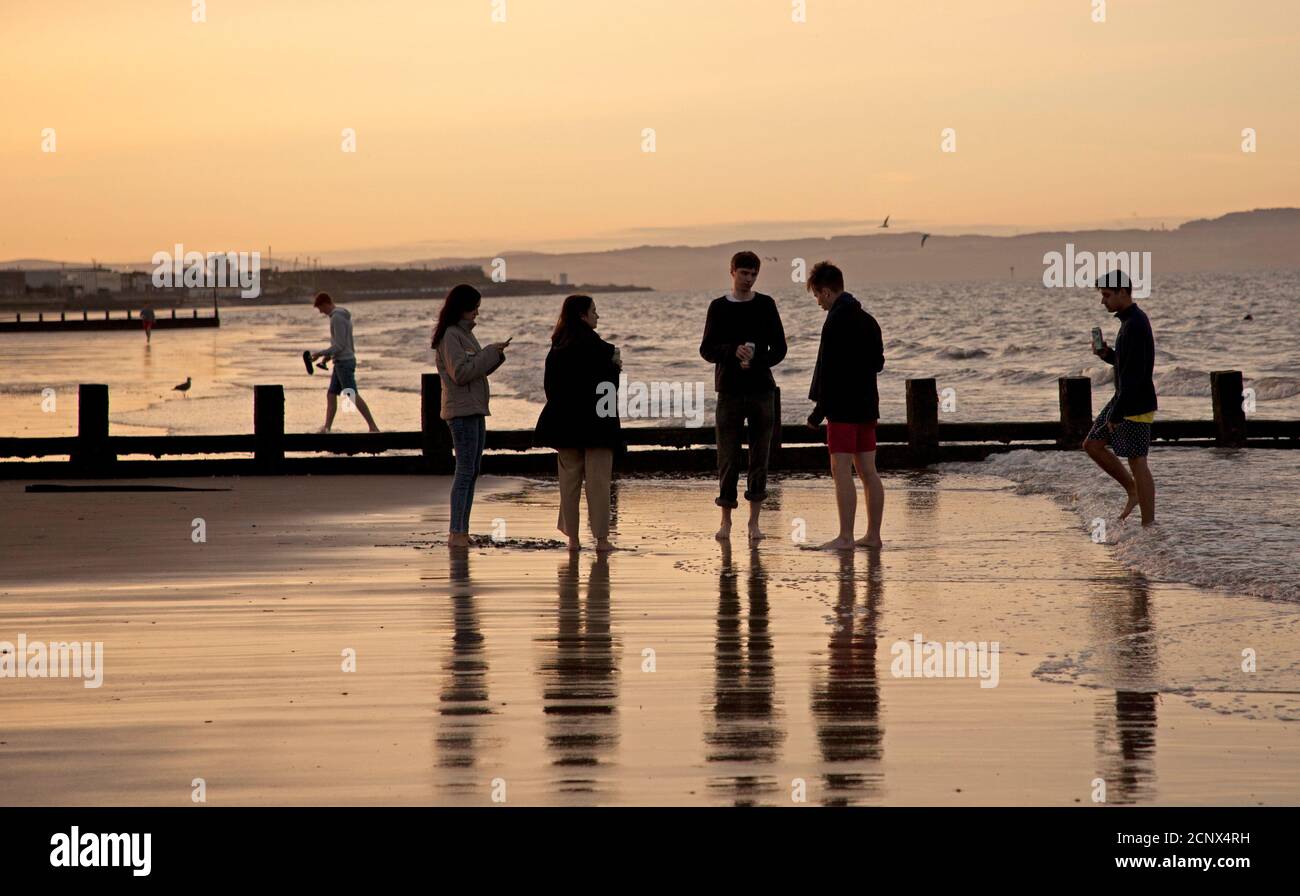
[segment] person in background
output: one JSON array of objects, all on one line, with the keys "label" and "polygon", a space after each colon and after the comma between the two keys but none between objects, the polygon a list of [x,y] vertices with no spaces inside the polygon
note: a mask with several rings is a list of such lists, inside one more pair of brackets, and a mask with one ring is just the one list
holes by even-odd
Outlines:
[{"label": "person in background", "polygon": [[716,414],[715,419],[721,493],[714,502],[721,508],[721,526],[715,536],[722,541],[730,538],[732,510],[738,506],[737,492],[741,461],[741,435],[747,430],[749,451],[745,498],[749,503],[748,538],[757,541],[763,537],[759,524],[760,505],[767,496],[767,470],[773,427],[779,424],[774,415],[775,382],[771,370],[785,358],[787,346],[779,312],[772,297],[752,291],[762,263],[754,252],[740,251],[731,258],[732,292],[710,302],[699,354],[715,365]]},{"label": "person in background", "polygon": [[146,303],[140,312],[140,316],[147,343],[151,343],[151,332],[155,325],[156,315],[150,304]]},{"label": "person in background", "polygon": [[353,326],[350,312],[346,309],[336,306],[328,294],[321,291],[314,299],[314,307],[330,321],[330,346],[311,355],[313,361],[323,358],[332,359],[333,367],[330,382],[327,392],[327,411],[324,425],[318,432],[325,433],[330,432],[337,410],[338,395],[345,394],[361,413],[367,424],[370,432],[380,432],[366,403],[358,393],[355,379],[356,359],[353,340]]},{"label": "person in background", "polygon": [[482,295],[471,285],[458,284],[449,291],[440,310],[433,332],[431,342],[441,383],[441,418],[446,421],[451,431],[455,458],[455,469],[450,496],[451,506],[448,546],[464,547],[469,545],[469,524],[475,488],[486,438],[486,416],[490,415],[488,378],[505,360],[505,350],[511,339],[482,347],[471,331],[476,327]]},{"label": "person in background", "polygon": [[[1133,301],[1131,281],[1123,271],[1112,271],[1095,281],[1104,307],[1122,322],[1113,349],[1103,341],[1094,351],[1103,361],[1114,366],[1115,393],[1099,414],[1084,443],[1084,449],[1092,460],[1126,489],[1129,497],[1118,519],[1125,520],[1136,506],[1140,506],[1143,527],[1153,525],[1155,518],[1155,484],[1148,463],[1152,426],[1157,408],[1157,398],[1153,380],[1154,356],[1154,337],[1147,314]],[[1120,457],[1127,459],[1132,473],[1125,469]]]},{"label": "person in background", "polygon": [[[881,533],[885,494],[875,463],[876,425],[879,415],[877,375],[884,367],[883,341],[879,325],[855,297],[845,291],[842,271],[826,260],[813,266],[806,285],[822,309],[828,312],[824,321],[809,396],[815,405],[806,423],[816,429],[824,418],[827,422],[827,442],[839,520],[839,535],[819,548],[826,550],[845,550],[856,546],[878,549],[882,546]],[[853,541],[857,492],[852,479],[854,466],[863,483],[868,519],[867,533],[861,540]]]},{"label": "person in background", "polygon": [[611,474],[614,453],[623,446],[617,406],[616,391],[622,364],[617,348],[596,334],[599,317],[593,299],[585,294],[566,297],[551,338],[552,346],[545,360],[544,388],[547,400],[535,427],[534,441],[537,446],[554,448],[557,452],[560,504],[557,528],[568,537],[569,551],[579,550],[579,499],[585,480],[589,526],[597,541],[596,550],[603,553],[614,549],[609,540]]}]

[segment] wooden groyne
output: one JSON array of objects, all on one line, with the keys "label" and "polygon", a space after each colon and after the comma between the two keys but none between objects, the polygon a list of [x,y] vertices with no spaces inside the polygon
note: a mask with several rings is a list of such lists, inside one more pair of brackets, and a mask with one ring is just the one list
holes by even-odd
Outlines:
[{"label": "wooden groyne", "polygon": [[[108,310],[101,312],[80,311],[81,313],[64,311],[54,312],[39,312],[26,314],[18,313],[14,320],[0,320],[0,333],[29,332],[92,331],[123,330],[141,331],[142,320],[129,309],[124,316],[113,316]],[[191,309],[191,315],[177,315],[176,309],[170,309],[170,316],[158,311],[154,324],[154,330],[221,326],[219,313],[215,308],[212,314],[200,316],[197,309]]]},{"label": "wooden groyne", "polygon": [[[113,436],[109,429],[109,389],[103,384],[80,385],[77,436],[0,439],[0,459],[23,458],[0,463],[0,479],[135,478],[189,476],[414,473],[446,475],[455,468],[450,431],[439,416],[441,381],[435,373],[422,374],[421,430],[377,433],[285,433],[283,386],[255,385],[252,434],[228,435]],[[877,462],[881,468],[916,468],[939,462],[981,460],[994,453],[1018,449],[1071,450],[1079,448],[1093,421],[1091,382],[1087,377],[1063,377],[1058,380],[1059,419],[1051,422],[940,423],[937,384],[934,378],[906,380],[906,422],[879,424]],[[1239,370],[1211,373],[1213,420],[1156,420],[1152,444],[1186,447],[1300,448],[1300,420],[1248,420],[1242,407],[1243,379]],[[620,474],[708,473],[717,470],[714,428],[624,426],[623,433],[630,450],[615,463]],[[533,431],[488,429],[483,472],[504,475],[555,475],[554,452],[532,449]],[[775,471],[826,471],[825,430],[785,424],[774,431],[770,466]],[[780,391],[775,397],[780,418]]]}]

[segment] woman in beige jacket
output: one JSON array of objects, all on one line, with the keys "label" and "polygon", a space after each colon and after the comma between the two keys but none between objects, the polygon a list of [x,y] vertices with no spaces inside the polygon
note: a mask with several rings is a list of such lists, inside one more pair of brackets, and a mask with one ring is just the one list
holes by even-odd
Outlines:
[{"label": "woman in beige jacket", "polygon": [[472,333],[479,311],[481,295],[472,285],[460,284],[450,290],[440,311],[432,339],[441,385],[441,418],[447,421],[452,434],[456,463],[451,491],[450,546],[468,546],[470,514],[485,441],[490,392],[487,379],[505,360],[504,351],[510,340],[482,347]]}]

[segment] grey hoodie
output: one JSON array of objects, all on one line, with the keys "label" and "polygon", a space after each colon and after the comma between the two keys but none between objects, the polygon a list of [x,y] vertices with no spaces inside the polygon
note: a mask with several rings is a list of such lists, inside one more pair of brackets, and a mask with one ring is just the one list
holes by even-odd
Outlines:
[{"label": "grey hoodie", "polygon": [[347,309],[336,307],[330,315],[330,330],[331,342],[330,347],[322,352],[320,356],[332,359],[336,362],[343,361],[355,361],[355,356],[353,338],[353,327],[350,313]]}]

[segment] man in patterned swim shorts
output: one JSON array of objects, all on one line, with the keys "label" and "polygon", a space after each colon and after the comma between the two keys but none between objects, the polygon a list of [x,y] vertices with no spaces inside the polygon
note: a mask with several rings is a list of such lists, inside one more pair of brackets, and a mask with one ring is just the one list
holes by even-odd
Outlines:
[{"label": "man in patterned swim shorts", "polygon": [[[1157,402],[1153,380],[1154,340],[1148,316],[1132,301],[1131,281],[1122,271],[1114,271],[1099,278],[1096,284],[1104,307],[1122,321],[1113,349],[1104,343],[1094,351],[1101,359],[1115,367],[1115,393],[1099,414],[1084,443],[1084,449],[1099,466],[1126,488],[1128,499],[1119,519],[1126,519],[1135,507],[1140,507],[1143,527],[1153,525],[1155,517],[1155,486],[1148,464],[1148,454]],[[1119,458],[1126,458],[1132,473],[1126,470]]]}]

